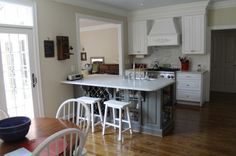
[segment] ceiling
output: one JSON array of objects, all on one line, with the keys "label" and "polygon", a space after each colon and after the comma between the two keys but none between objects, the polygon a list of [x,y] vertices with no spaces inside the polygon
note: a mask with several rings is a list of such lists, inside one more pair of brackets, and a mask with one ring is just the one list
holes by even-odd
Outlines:
[{"label": "ceiling", "polygon": [[[141,9],[145,9],[157,7],[161,7],[171,5],[186,3],[195,2],[200,1],[198,0],[81,0],[84,1],[90,2],[92,3],[105,5],[128,11],[138,10]],[[210,2],[215,2],[224,1],[226,0],[210,0]]]}]

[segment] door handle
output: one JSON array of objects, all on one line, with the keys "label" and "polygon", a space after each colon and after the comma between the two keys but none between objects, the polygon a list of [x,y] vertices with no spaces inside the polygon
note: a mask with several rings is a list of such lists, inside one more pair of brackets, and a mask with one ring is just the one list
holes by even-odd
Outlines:
[{"label": "door handle", "polygon": [[37,76],[36,78],[34,73],[32,73],[32,84],[33,88],[35,88],[37,83]]}]

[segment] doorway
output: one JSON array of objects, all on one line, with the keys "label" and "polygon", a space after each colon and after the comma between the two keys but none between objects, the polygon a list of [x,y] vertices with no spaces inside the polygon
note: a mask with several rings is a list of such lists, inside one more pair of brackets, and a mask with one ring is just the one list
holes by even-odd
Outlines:
[{"label": "doorway", "polygon": [[[94,16],[90,16],[81,14],[77,14],[76,16],[77,35],[78,60],[79,72],[83,66],[83,65],[87,63],[91,63],[91,58],[97,57],[101,58],[102,56],[104,59],[104,63],[106,64],[107,63],[111,65],[117,65],[119,71],[118,72],[121,76],[124,70],[124,58],[123,37],[123,22]],[[101,41],[105,41],[102,39],[107,35],[105,35],[107,32],[103,34],[101,30],[98,34],[98,31],[95,36],[85,32],[92,31],[93,31],[96,29],[104,30],[107,29],[107,30],[112,28],[113,27],[117,32],[116,39],[116,45],[118,46],[114,46],[112,47],[116,47],[116,55],[111,55],[114,51],[111,47],[109,52],[108,48],[112,45],[107,43],[103,46],[100,45],[103,45]],[[96,49],[93,53],[93,55],[88,55],[88,47],[85,47],[81,41],[81,30],[82,30],[84,34],[88,34],[85,36],[90,36],[90,41],[94,44],[89,44],[88,40],[87,39],[85,44],[90,45],[90,48],[91,49]],[[106,47],[103,51],[98,49],[102,47]],[[98,39],[97,41],[101,43],[97,43],[93,40]],[[95,44],[98,45],[99,48],[95,48]],[[110,41],[115,39],[112,39],[107,41],[110,43]],[[86,29],[86,25],[88,26]],[[106,54],[108,55],[110,56],[106,56]],[[83,59],[86,58],[86,60]]]},{"label": "doorway", "polygon": [[22,115],[26,116],[31,117],[35,117],[33,104],[37,103],[33,99],[33,94],[32,92],[37,82],[36,78],[33,76],[31,80],[31,74],[34,68],[33,63],[31,58],[34,58],[32,51],[33,51],[32,35],[32,31],[24,29],[8,28],[0,28],[0,47],[1,57],[0,55],[1,62],[0,66],[1,72],[1,82],[5,82],[1,86],[0,90],[3,94],[3,98],[1,98],[1,102],[3,106],[7,111],[10,116],[17,116]]},{"label": "doorway", "polygon": [[21,2],[11,1],[4,1],[0,0],[0,108],[6,111],[10,116],[27,116],[31,118],[35,117],[44,116],[42,97],[40,82],[39,56],[37,52],[37,31],[34,11],[35,7],[34,2],[28,1]]},{"label": "doorway", "polygon": [[211,34],[211,64],[211,91],[226,92],[236,93],[236,29],[230,29],[226,30],[213,30]]}]

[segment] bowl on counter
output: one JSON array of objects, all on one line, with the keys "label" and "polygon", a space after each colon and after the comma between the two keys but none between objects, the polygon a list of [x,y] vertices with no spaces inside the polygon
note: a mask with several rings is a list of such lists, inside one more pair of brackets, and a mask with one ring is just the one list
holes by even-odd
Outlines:
[{"label": "bowl on counter", "polygon": [[10,117],[2,120],[0,120],[0,139],[1,139],[5,142],[13,142],[18,141],[24,139],[29,130],[31,122],[30,118],[23,116],[18,116],[14,117]]}]

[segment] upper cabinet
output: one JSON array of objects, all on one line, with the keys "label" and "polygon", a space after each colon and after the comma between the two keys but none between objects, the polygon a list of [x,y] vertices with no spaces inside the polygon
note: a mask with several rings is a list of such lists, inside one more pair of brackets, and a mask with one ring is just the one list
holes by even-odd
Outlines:
[{"label": "upper cabinet", "polygon": [[132,55],[146,55],[148,54],[147,45],[147,21],[133,21],[128,23],[129,29],[128,28],[129,36],[129,54]]},{"label": "upper cabinet", "polygon": [[206,24],[205,15],[190,15],[186,16],[182,16],[182,53],[185,54],[205,54],[206,48]]}]

